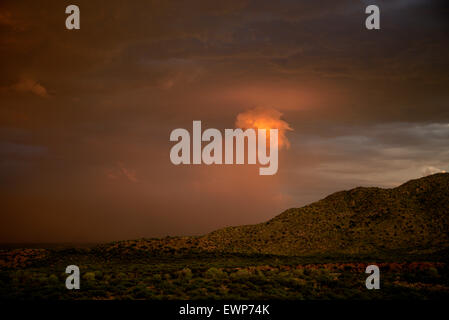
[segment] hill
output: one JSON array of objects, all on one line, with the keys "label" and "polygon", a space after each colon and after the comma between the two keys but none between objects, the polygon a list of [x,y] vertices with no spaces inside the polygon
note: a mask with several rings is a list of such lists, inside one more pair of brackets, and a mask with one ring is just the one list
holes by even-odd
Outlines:
[{"label": "hill", "polygon": [[294,208],[286,211],[267,222],[255,225],[227,228],[213,232],[204,237],[219,250],[246,251],[275,254],[296,255],[324,252],[335,252],[355,254],[388,250],[399,250],[412,253],[423,251],[436,251],[449,246],[449,173],[434,175],[408,182],[394,189],[368,188],[359,188],[335,193],[322,200],[301,208]]},{"label": "hill", "polygon": [[146,239],[130,241],[122,241],[106,245],[103,249],[108,251],[115,250],[121,251],[130,249],[155,253],[160,252],[170,253],[192,251],[213,251],[235,253],[252,253],[295,256],[319,254],[347,254],[354,255],[387,252],[401,254],[427,254],[449,249],[449,173],[441,173],[410,181],[394,189],[368,188],[360,187],[347,191],[337,192],[319,201],[303,207],[289,209],[269,221],[259,224],[224,228],[200,237],[169,237],[161,239]]}]

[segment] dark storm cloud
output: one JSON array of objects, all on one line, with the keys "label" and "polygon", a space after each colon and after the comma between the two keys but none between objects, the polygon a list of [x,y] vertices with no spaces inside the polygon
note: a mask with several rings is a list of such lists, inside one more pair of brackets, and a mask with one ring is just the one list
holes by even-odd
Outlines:
[{"label": "dark storm cloud", "polygon": [[[449,130],[449,123],[436,123],[389,123],[369,126],[336,128],[331,135],[300,134],[291,139],[294,152],[288,160],[292,162],[282,174],[289,176],[283,190],[292,203],[308,203],[317,195],[325,196],[330,193],[344,189],[352,188],[359,185],[370,186],[394,187],[413,177],[417,178],[426,175],[449,170],[449,150],[448,146]],[[301,191],[307,188],[307,192]]]}]

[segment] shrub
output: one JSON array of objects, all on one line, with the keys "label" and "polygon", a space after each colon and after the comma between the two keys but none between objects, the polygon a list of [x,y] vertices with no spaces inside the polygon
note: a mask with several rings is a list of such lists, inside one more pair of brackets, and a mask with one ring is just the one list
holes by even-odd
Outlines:
[{"label": "shrub", "polygon": [[251,272],[246,269],[241,269],[231,275],[232,278],[237,279],[243,279],[247,278],[251,276]]},{"label": "shrub", "polygon": [[103,278],[103,274],[102,271],[98,270],[94,272],[96,280],[97,279],[101,279]]},{"label": "shrub", "polygon": [[184,279],[187,280],[191,279],[193,275],[191,269],[187,268],[185,268],[180,271],[179,272],[178,274],[180,279]]},{"label": "shrub", "polygon": [[57,284],[59,281],[58,277],[56,275],[52,274],[48,279],[48,282],[53,284]]},{"label": "shrub", "polygon": [[205,277],[211,279],[217,279],[222,278],[226,275],[225,274],[222,270],[212,267],[213,268],[209,268],[205,273]]},{"label": "shrub", "polygon": [[95,279],[95,273],[93,272],[88,272],[84,274],[83,279],[87,280],[88,281],[94,281]]},{"label": "shrub", "polygon": [[127,274],[122,272],[121,272],[117,274],[116,278],[122,280],[128,279],[127,278]]}]

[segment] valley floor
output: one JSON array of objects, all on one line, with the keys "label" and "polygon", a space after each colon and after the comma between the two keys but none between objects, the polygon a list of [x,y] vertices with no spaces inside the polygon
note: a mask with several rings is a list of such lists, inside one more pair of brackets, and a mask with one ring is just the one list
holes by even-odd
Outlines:
[{"label": "valley floor", "polygon": [[[445,259],[437,256],[421,257],[411,257],[404,259],[384,257],[377,262],[370,257],[332,257],[328,256],[298,257],[228,254],[222,253],[191,253],[180,255],[146,255],[136,252],[106,254],[87,248],[81,249],[26,249],[4,250],[0,251],[0,299],[7,299],[61,299],[65,300],[78,299],[146,299],[155,300],[178,299],[194,300],[199,299],[305,299],[445,299],[449,298],[449,266]],[[366,276],[365,269],[368,264],[377,264],[381,272],[381,288],[377,290],[367,290],[365,284]],[[69,290],[64,286],[67,275],[65,271],[66,265],[78,265],[81,272],[81,290]]]}]

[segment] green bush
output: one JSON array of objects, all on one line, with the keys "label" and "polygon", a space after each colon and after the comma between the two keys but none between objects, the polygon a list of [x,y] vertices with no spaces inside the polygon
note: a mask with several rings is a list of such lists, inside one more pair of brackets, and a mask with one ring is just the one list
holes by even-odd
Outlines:
[{"label": "green bush", "polygon": [[219,279],[225,277],[226,274],[221,270],[213,267],[211,268],[209,268],[204,274],[206,278],[213,279]]},{"label": "green bush", "polygon": [[93,272],[88,272],[84,274],[83,279],[87,280],[88,281],[95,281],[95,273]]}]

